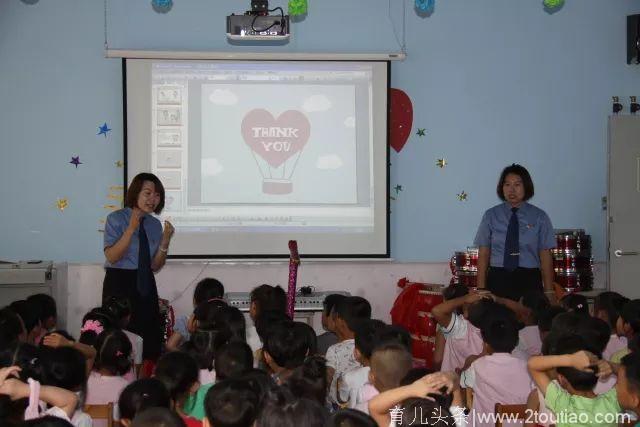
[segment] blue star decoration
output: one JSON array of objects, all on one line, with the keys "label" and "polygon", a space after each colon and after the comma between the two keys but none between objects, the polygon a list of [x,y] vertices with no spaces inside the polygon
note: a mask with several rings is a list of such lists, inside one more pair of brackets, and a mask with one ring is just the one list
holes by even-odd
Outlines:
[{"label": "blue star decoration", "polygon": [[396,195],[400,194],[398,193],[404,190],[403,189],[402,185],[396,185],[394,188],[394,189],[396,193]]},{"label": "blue star decoration", "polygon": [[417,135],[421,137],[425,136],[426,130],[425,128],[418,128],[417,132],[416,133]]},{"label": "blue star decoration", "polygon": [[463,190],[462,192],[457,194],[458,199],[462,202],[462,201],[466,201],[468,197],[468,194]]},{"label": "blue star decoration", "polygon": [[71,161],[68,163],[75,165],[75,166],[77,170],[78,165],[82,164],[79,159],[79,156],[72,156]]},{"label": "blue star decoration", "polygon": [[105,139],[107,136],[107,132],[111,131],[110,127],[109,129],[107,124],[106,121],[103,125],[98,128],[99,130],[98,134],[96,135],[104,135]]}]

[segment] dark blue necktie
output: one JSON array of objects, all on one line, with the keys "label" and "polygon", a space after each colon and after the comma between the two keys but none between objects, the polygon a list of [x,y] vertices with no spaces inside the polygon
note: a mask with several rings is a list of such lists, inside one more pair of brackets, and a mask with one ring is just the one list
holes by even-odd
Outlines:
[{"label": "dark blue necktie", "polygon": [[151,269],[151,261],[149,244],[144,225],[145,216],[140,219],[138,238],[139,237],[138,267],[137,274],[137,289],[141,296],[145,296],[149,295],[151,288],[150,274],[152,274]]},{"label": "dark blue necktie", "polygon": [[512,214],[509,223],[506,235],[504,251],[504,261],[503,265],[506,270],[513,271],[518,267],[519,263],[519,225],[517,215],[518,208],[511,208]]}]

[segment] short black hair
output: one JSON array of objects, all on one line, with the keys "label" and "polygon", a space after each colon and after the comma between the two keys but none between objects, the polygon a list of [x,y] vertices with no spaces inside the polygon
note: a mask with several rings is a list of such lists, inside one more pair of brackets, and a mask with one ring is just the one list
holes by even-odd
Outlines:
[{"label": "short black hair", "polygon": [[258,397],[258,406],[261,410],[263,401],[278,387],[271,375],[270,375],[264,370],[256,368],[252,368],[247,372],[239,376],[238,379],[244,383],[248,384],[254,391]]},{"label": "short black hair", "polygon": [[621,362],[625,369],[625,376],[633,392],[640,395],[640,355],[632,352],[622,358]]},{"label": "short black hair", "polygon": [[216,310],[213,316],[213,323],[212,327],[220,329],[221,327],[229,330],[231,340],[246,341],[246,320],[243,314],[238,307],[227,305],[225,305]]},{"label": "short black hair", "polygon": [[521,304],[525,307],[529,309],[534,313],[538,311],[545,310],[551,307],[550,301],[542,291],[538,290],[530,290],[525,292],[522,296],[521,300]]},{"label": "short black hair", "polygon": [[377,319],[367,319],[357,323],[354,330],[355,337],[355,347],[365,359],[370,359],[371,355],[376,344],[376,332],[387,326],[385,323]]},{"label": "short black hair", "polygon": [[310,356],[316,355],[318,353],[317,336],[312,326],[305,322],[293,321],[293,326],[297,331],[305,336],[307,348],[308,348],[307,355]]},{"label": "short black hair", "polygon": [[259,407],[259,399],[252,387],[245,381],[234,379],[228,379],[216,383],[209,390],[206,395],[204,405],[205,413],[206,417],[213,426],[218,427],[248,427],[252,426],[257,416]]},{"label": "short black hair", "polygon": [[57,308],[56,303],[52,296],[43,293],[39,293],[27,297],[27,302],[33,303],[34,307],[36,307],[38,317],[42,324],[44,325],[47,319],[57,316]]},{"label": "short black hair", "polygon": [[216,329],[203,329],[199,328],[191,334],[190,339],[181,346],[180,350],[185,352],[192,356],[197,362],[199,369],[213,370],[215,357],[218,351],[231,340],[231,334],[228,328]]},{"label": "short black hair", "polygon": [[344,320],[348,328],[352,331],[358,321],[371,318],[371,305],[366,299],[358,296],[351,296],[344,299],[337,304],[335,308],[336,312],[336,317]]},{"label": "short black hair", "polygon": [[87,379],[86,370],[86,360],[83,354],[73,347],[60,347],[56,348],[44,346],[40,346],[40,357],[43,368],[43,384],[63,388],[74,392],[81,391],[85,391]]},{"label": "short black hair", "polygon": [[270,310],[277,311],[286,312],[286,292],[279,286],[274,286],[263,284],[253,289],[250,294],[250,301],[256,305],[257,315],[264,311]]},{"label": "short black hair", "polygon": [[604,320],[593,317],[585,318],[585,321],[578,326],[578,334],[586,341],[588,345],[596,351],[596,354],[601,354],[605,349],[611,337],[611,332],[608,324]]},{"label": "short black hair", "polygon": [[306,335],[302,330],[295,328],[293,321],[287,322],[279,322],[274,325],[267,331],[263,345],[263,350],[270,355],[274,362],[281,368],[292,369],[302,365],[308,353],[309,349]]},{"label": "short black hair", "polygon": [[371,416],[361,411],[349,408],[339,410],[331,415],[327,421],[324,427],[377,427],[377,424]]},{"label": "short black hair", "polygon": [[214,278],[204,278],[198,282],[195,289],[193,298],[196,305],[208,301],[212,299],[223,299],[225,291],[224,286],[220,281]]},{"label": "short black hair", "polygon": [[398,344],[404,347],[410,353],[412,353],[412,341],[411,334],[403,327],[399,325],[386,325],[383,327],[376,330],[374,338],[374,352],[376,348],[384,346],[388,344]]},{"label": "short black hair", "polygon": [[[556,370],[561,375],[569,382],[574,389],[581,391],[588,391],[593,390],[598,380],[595,372],[591,371],[584,371],[571,367],[557,367]],[[592,348],[583,338],[577,335],[566,335],[559,338],[556,343],[555,354],[560,355],[565,355],[572,354],[579,351],[590,351],[598,356],[596,349]]]},{"label": "short black hair", "polygon": [[328,416],[328,411],[321,405],[314,400],[296,397],[285,387],[281,387],[268,396],[260,413],[257,419],[256,427],[274,427],[297,426],[323,426]]},{"label": "short black hair", "polygon": [[185,423],[178,414],[166,408],[151,407],[145,410],[136,415],[132,422],[131,427],[186,427]]},{"label": "short black hair", "polygon": [[106,369],[114,375],[124,375],[131,369],[132,363],[131,359],[132,349],[131,342],[125,333],[119,329],[108,329],[99,334],[94,346],[97,352],[94,363],[94,369]]},{"label": "short black hair", "polygon": [[267,310],[259,313],[255,320],[255,324],[256,332],[262,342],[264,342],[267,334],[269,330],[277,324],[284,322],[291,322],[291,319],[287,316],[285,312],[278,310]]},{"label": "short black hair", "polygon": [[286,379],[286,385],[292,392],[296,396],[300,398],[305,398],[314,400],[321,404],[325,404],[328,386],[327,379],[327,371],[326,360],[323,356],[315,355],[305,359],[302,365],[293,370],[292,374]]},{"label": "short black hair", "polygon": [[105,310],[120,327],[123,327],[122,320],[127,316],[131,315],[132,306],[130,300],[125,296],[119,296],[113,295],[106,298],[103,302],[102,308]]},{"label": "short black hair", "polygon": [[560,302],[562,306],[566,308],[569,312],[573,312],[585,316],[590,316],[588,302],[587,298],[583,295],[578,294],[574,293],[570,293],[561,298]]},{"label": "short black hair", "polygon": [[186,353],[178,351],[174,351],[165,354],[159,359],[155,369],[155,377],[163,383],[167,389],[172,400],[175,402],[179,401],[182,396],[186,395],[191,387],[198,381],[199,375],[198,365],[193,357]]},{"label": "short black hair", "polygon": [[480,328],[483,321],[486,317],[486,314],[491,312],[495,310],[502,310],[498,307],[504,307],[497,303],[491,299],[487,298],[484,298],[480,300],[473,303],[469,305],[468,312],[468,320],[474,327]]},{"label": "short black hair", "polygon": [[550,332],[552,327],[552,323],[555,317],[563,313],[567,313],[565,309],[559,306],[550,306],[550,307],[543,309],[538,310],[534,312],[535,321],[538,327],[541,332]]},{"label": "short black hair", "polygon": [[214,363],[217,381],[223,380],[236,377],[249,371],[253,366],[253,356],[250,346],[245,342],[231,342],[225,345],[217,352]]},{"label": "short black hair", "polygon": [[341,294],[330,294],[325,297],[325,298],[323,302],[323,309],[325,316],[329,316],[334,309],[338,302],[346,298],[346,296]]},{"label": "short black hair", "polygon": [[412,426],[415,422],[415,414],[420,413],[424,417],[423,420],[427,421],[428,425],[436,425],[440,426],[455,425],[455,419],[452,415],[449,410],[450,405],[442,404],[443,399],[438,395],[434,394],[430,394],[431,399],[425,398],[409,398],[402,402],[403,411],[401,414],[402,418],[401,423],[395,425],[399,427]]},{"label": "short black hair", "polygon": [[484,342],[490,346],[494,353],[511,353],[517,345],[519,337],[517,323],[514,316],[499,312],[490,312],[486,313],[486,317],[483,321],[480,330]]},{"label": "short black hair", "polygon": [[501,173],[497,186],[497,194],[500,199],[504,201],[506,200],[504,195],[503,188],[505,182],[508,175],[513,174],[518,175],[521,179],[523,183],[525,193],[524,196],[524,200],[526,201],[530,199],[534,196],[534,185],[531,177],[527,169],[521,165],[513,163],[512,165],[505,167]]},{"label": "short black hair", "polygon": [[616,292],[610,291],[605,291],[597,295],[594,300],[594,313],[601,311],[605,311],[607,319],[606,320],[613,332],[615,332],[617,319],[619,318],[624,306],[629,300],[629,299]]},{"label": "short black hair", "polygon": [[466,285],[458,283],[453,283],[444,288],[442,292],[442,297],[443,295],[444,300],[450,300],[464,296],[469,293],[469,289]]},{"label": "short black hair", "polygon": [[134,381],[125,387],[121,393],[118,402],[120,417],[125,419],[132,420],[139,413],[151,407],[157,407],[170,408],[170,398],[169,393],[163,383],[156,378],[146,378]]},{"label": "short black hair", "polygon": [[408,371],[404,378],[400,382],[400,386],[404,386],[409,385],[421,378],[427,375],[434,373],[434,370],[424,367],[415,367]]},{"label": "short black hair", "polygon": [[9,306],[14,312],[20,316],[24,325],[25,329],[28,333],[32,331],[38,324],[39,322],[36,305],[33,301],[29,302],[25,300],[18,300],[12,302]]},{"label": "short black hair", "polygon": [[25,421],[19,424],[22,427],[75,427],[69,422],[62,418],[56,416],[50,415],[45,415],[45,416]]},{"label": "short black hair", "polygon": [[634,333],[640,333],[640,299],[636,299],[630,301],[625,304],[621,313],[621,317],[625,323],[629,324]]},{"label": "short black hair", "polygon": [[23,327],[23,324],[18,314],[9,307],[0,309],[0,348],[5,348],[14,343],[17,342],[21,333],[26,332]]}]

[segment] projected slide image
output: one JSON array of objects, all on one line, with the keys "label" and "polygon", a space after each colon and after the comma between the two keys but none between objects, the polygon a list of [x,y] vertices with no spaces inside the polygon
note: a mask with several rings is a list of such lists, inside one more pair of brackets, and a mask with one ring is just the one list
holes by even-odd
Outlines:
[{"label": "projected slide image", "polygon": [[181,108],[179,107],[159,107],[157,111],[157,122],[158,126],[172,126],[181,125],[182,121]]},{"label": "projected slide image", "polygon": [[157,89],[157,104],[180,104],[182,100],[182,92],[180,87],[161,87]]},{"label": "projected slide image", "polygon": [[178,129],[162,129],[158,131],[157,136],[158,146],[163,147],[179,147],[182,142],[181,131]]},{"label": "projected slide image", "polygon": [[328,85],[298,84],[286,89],[266,84],[202,84],[201,89],[202,156],[201,165],[201,203],[221,203],[276,204],[286,203],[331,205],[332,204],[357,204],[357,151],[355,117],[355,87],[351,85]]}]

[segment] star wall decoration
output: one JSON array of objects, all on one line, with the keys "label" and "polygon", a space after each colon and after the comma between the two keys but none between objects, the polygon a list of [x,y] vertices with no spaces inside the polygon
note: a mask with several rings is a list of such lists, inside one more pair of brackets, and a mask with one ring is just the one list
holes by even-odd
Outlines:
[{"label": "star wall decoration", "polygon": [[396,193],[396,195],[400,194],[398,193],[404,190],[403,189],[402,185],[396,185],[394,188],[394,189]]},{"label": "star wall decoration", "polygon": [[418,128],[418,129],[416,133],[419,137],[424,137],[426,133],[426,129],[424,128]]},{"label": "star wall decoration", "polygon": [[58,198],[56,201],[56,206],[62,213],[68,206],[68,199],[66,198]]},{"label": "star wall decoration", "polygon": [[441,159],[437,159],[436,166],[437,166],[442,169],[443,168],[449,163],[443,158],[439,158]]},{"label": "star wall decoration", "polygon": [[468,197],[468,195],[463,189],[463,191],[457,194],[459,201],[466,201]]},{"label": "star wall decoration", "polygon": [[72,160],[68,163],[75,165],[75,166],[77,170],[78,165],[83,164],[79,159],[79,156],[72,156],[71,159]]},{"label": "star wall decoration", "polygon": [[119,168],[122,168],[124,166],[124,162],[120,160],[119,160],[115,162],[115,166]]},{"label": "star wall decoration", "polygon": [[97,135],[104,135],[105,139],[107,136],[107,132],[111,131],[112,129],[109,128],[106,122],[103,125],[98,128],[99,131]]}]

